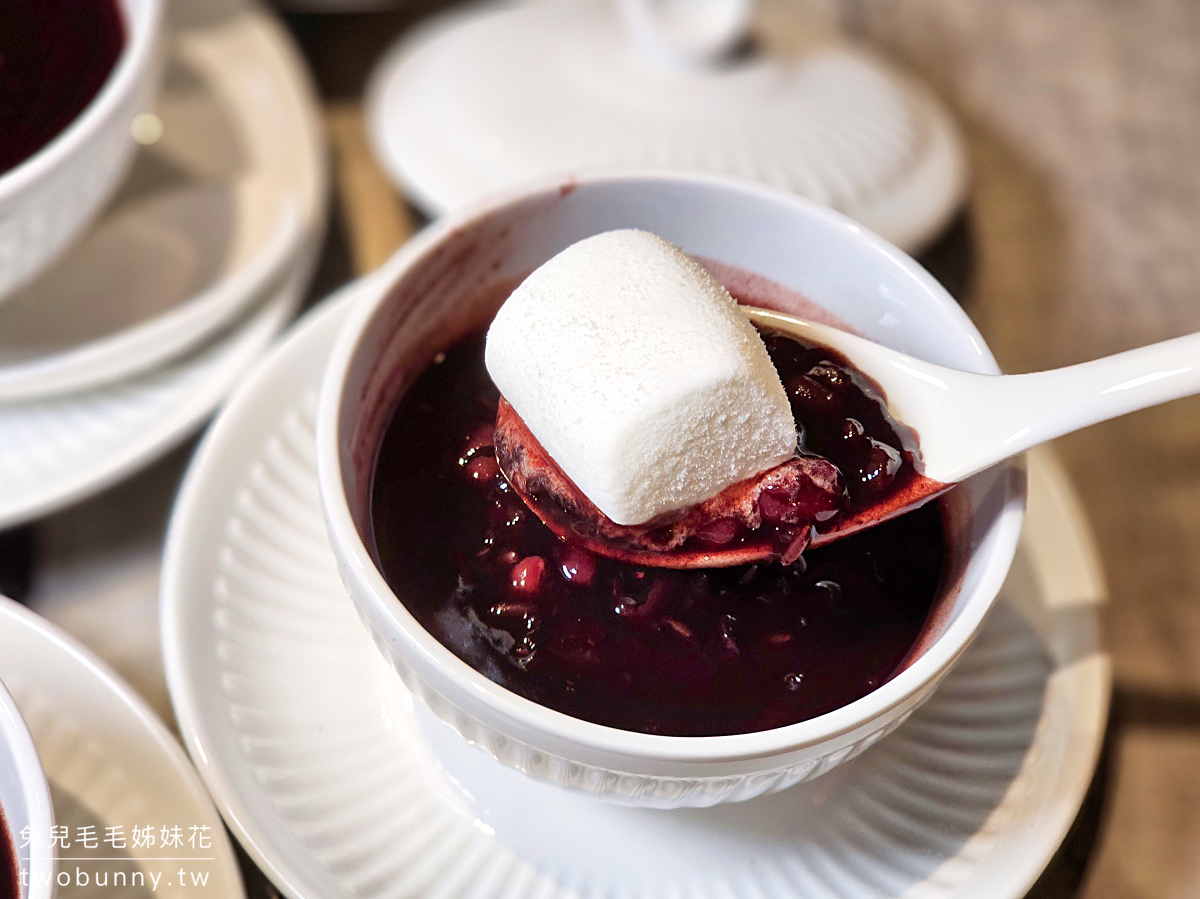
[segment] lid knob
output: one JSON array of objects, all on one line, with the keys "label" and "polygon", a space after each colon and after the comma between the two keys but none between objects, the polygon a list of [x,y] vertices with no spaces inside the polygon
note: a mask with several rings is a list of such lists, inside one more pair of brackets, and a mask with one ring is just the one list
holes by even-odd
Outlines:
[{"label": "lid knob", "polygon": [[690,68],[716,65],[735,50],[747,35],[754,8],[754,0],[618,0],[621,15],[635,43],[646,56],[657,62]]}]

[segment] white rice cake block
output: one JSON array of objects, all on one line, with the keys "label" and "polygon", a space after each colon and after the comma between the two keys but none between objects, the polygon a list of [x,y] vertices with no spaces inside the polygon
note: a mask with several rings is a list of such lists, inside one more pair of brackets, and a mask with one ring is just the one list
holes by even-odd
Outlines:
[{"label": "white rice cake block", "polygon": [[758,333],[722,285],[691,257],[664,239],[645,231],[619,230],[599,234],[573,244],[533,272],[504,302],[487,334],[485,362],[493,381],[557,465],[604,514],[621,526],[643,524],[660,515],[704,501],[733,484],[788,460],[796,450],[796,427],[785,391]]}]

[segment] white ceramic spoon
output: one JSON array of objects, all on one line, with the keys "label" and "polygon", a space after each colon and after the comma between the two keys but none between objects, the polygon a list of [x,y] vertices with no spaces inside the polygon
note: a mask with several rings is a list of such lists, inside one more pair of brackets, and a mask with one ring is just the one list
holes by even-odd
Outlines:
[{"label": "white ceramic spoon", "polygon": [[1032,447],[1099,422],[1200,392],[1200,333],[1183,336],[1101,359],[1049,371],[1016,375],[986,375],[943,368],[838,329],[763,310],[745,308],[754,324],[836,350],[884,391],[891,416],[918,434],[921,471],[930,481],[951,485]]},{"label": "white ceramic spoon", "polygon": [[[1200,332],[1094,361],[1050,371],[1019,375],[988,375],[943,368],[838,329],[767,310],[743,307],[750,320],[760,327],[834,350],[881,389],[893,420],[916,434],[915,454],[920,476],[872,504],[858,507],[812,534],[810,547],[821,546],[912,510],[975,474],[1039,444],[1099,422],[1174,399],[1200,393]],[[663,553],[630,549],[602,538],[583,535],[555,503],[539,503],[515,488],[537,516],[558,535],[580,542],[597,553],[643,565],[678,568],[721,567],[777,558],[777,546],[750,541],[728,547]]]},{"label": "white ceramic spoon", "polygon": [[[1200,332],[1101,359],[1051,371],[1019,375],[989,375],[959,371],[929,363],[836,328],[753,307],[742,307],[754,325],[834,350],[875,383],[885,397],[889,413],[902,428],[912,432],[905,448],[914,453],[918,475],[868,505],[858,505],[813,531],[803,548],[821,546],[911,511],[973,475],[1041,443],[1110,418],[1200,392]],[[582,530],[571,505],[525,494],[506,468],[506,459],[518,457],[511,449],[500,453],[501,433],[513,445],[524,444],[525,459],[536,442],[504,402],[497,425],[497,458],[514,490],[551,530],[598,553],[640,565],[676,568],[722,567],[780,558],[780,548],[769,540],[744,540],[727,546],[657,552],[638,548]]]}]

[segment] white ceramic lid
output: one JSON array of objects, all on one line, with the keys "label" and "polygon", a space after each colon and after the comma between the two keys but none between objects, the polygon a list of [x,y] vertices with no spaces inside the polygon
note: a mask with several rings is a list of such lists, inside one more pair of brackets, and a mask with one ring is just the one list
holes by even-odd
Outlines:
[{"label": "white ceramic lid", "polygon": [[[753,52],[686,60],[655,50],[629,11],[652,9],[652,0],[558,2],[543,0],[516,6],[477,5],[438,18],[399,43],[380,63],[368,92],[371,139],[385,168],[407,194],[430,212],[441,213],[521,180],[561,171],[649,169],[702,171],[752,179],[800,194],[840,210],[907,250],[917,249],[937,234],[962,200],[966,165],[959,135],[944,110],[930,94],[865,51],[813,33],[789,11],[758,8],[747,36]],[[730,27],[736,27],[737,9],[729,11]]]}]

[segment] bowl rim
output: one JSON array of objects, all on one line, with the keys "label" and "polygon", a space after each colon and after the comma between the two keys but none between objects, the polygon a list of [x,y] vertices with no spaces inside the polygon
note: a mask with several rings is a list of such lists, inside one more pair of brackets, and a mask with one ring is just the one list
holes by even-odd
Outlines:
[{"label": "bowl rim", "polygon": [[544,745],[575,746],[625,759],[689,764],[743,761],[784,755],[849,734],[920,698],[960,655],[979,628],[1006,576],[1017,546],[1026,502],[1022,460],[1010,460],[974,477],[1001,476],[1005,500],[996,520],[995,549],[980,576],[974,596],[937,640],[903,671],[866,696],[815,718],[764,731],[716,736],[671,736],[640,733],[589,722],[540,705],[497,684],[454,655],[419,623],[385,582],[356,528],[343,484],[339,423],[345,380],[365,330],[398,281],[451,235],[509,206],[570,192],[579,187],[645,181],[663,182],[748,194],[772,203],[784,203],[859,242],[912,278],[937,306],[958,323],[979,352],[982,364],[999,374],[999,368],[977,329],[954,299],[922,266],[898,248],[839,212],[802,197],[773,189],[749,180],[716,175],[649,171],[637,173],[596,171],[581,175],[557,174],[524,182],[442,217],[415,237],[372,275],[373,289],[352,308],[337,338],[325,370],[317,410],[317,468],[324,515],[343,578],[355,581],[348,591],[371,620],[391,622],[388,639],[401,638],[411,651],[403,655],[418,677],[432,689],[462,712],[461,699],[448,695],[441,683],[449,684],[488,714],[467,713],[511,736],[512,728],[496,724],[499,719],[540,736]]},{"label": "bowl rim", "polygon": [[124,101],[135,92],[153,63],[158,34],[162,28],[164,0],[134,0],[116,0],[126,32],[124,45],[113,68],[97,93],[74,119],[36,152],[0,176],[0,203],[37,183],[78,153],[109,121]]},{"label": "bowl rim", "polygon": [[[31,832],[36,837],[41,826],[45,828],[44,838],[48,843],[54,820],[54,811],[47,778],[33,738],[19,709],[4,683],[0,680],[0,736],[13,754],[22,793],[29,807]],[[29,878],[22,895],[28,899],[52,895],[54,888],[53,875],[55,867],[54,851],[52,847],[48,850],[50,855],[36,855],[37,845],[32,841],[29,846]],[[16,860],[19,865],[21,848],[16,841],[21,835],[10,831],[9,835]],[[0,826],[10,827],[7,817],[0,808]],[[45,882],[45,889],[38,888]]]}]

